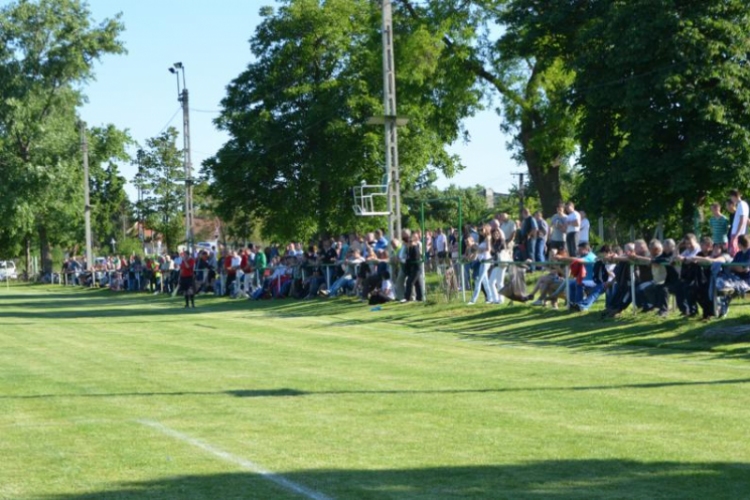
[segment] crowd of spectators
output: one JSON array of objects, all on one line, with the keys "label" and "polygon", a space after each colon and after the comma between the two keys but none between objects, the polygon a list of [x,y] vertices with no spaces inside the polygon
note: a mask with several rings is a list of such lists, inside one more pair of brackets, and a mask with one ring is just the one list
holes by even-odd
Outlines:
[{"label": "crowd of spectators", "polygon": [[572,202],[558,205],[556,213],[547,221],[540,212],[523,211],[519,220],[514,220],[506,213],[498,213],[484,224],[431,231],[404,230],[400,237],[389,241],[382,228],[366,234],[344,234],[305,245],[299,242],[266,247],[250,244],[236,251],[224,247],[198,250],[194,255],[114,256],[98,259],[91,271],[74,259],[66,259],[62,271],[67,283],[106,286],[114,290],[172,293],[178,285],[180,264],[186,258],[195,258],[196,291],[259,300],[269,298],[333,298],[347,294],[376,305],[392,301],[423,301],[425,296],[424,270],[456,275],[459,287],[472,292],[469,305],[478,302],[482,294],[487,303],[498,304],[506,301],[507,271],[522,263],[529,273],[541,272],[531,292],[515,298],[539,306],[557,307],[564,298],[572,310],[588,311],[602,296],[605,300],[604,316],[615,316],[634,302],[637,307],[663,316],[669,313],[669,296],[674,295],[678,312],[691,318],[701,311],[703,319],[726,314],[732,296],[744,294],[750,286],[750,251],[747,236],[748,205],[734,189],[726,203],[729,217],[722,213],[720,203],[711,204],[710,236],[685,235],[678,243],[671,239],[647,241],[637,240],[621,246],[591,248],[589,222],[585,212],[578,210]]}]

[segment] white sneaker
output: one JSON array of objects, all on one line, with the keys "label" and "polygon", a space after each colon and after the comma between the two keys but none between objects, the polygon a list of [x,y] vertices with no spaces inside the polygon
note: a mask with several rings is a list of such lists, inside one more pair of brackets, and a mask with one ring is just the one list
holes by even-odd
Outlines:
[{"label": "white sneaker", "polygon": [[468,305],[475,305],[475,302],[471,301],[466,304]]},{"label": "white sneaker", "polygon": [[544,305],[544,301],[540,300],[533,301],[531,305],[538,306],[542,306]]}]

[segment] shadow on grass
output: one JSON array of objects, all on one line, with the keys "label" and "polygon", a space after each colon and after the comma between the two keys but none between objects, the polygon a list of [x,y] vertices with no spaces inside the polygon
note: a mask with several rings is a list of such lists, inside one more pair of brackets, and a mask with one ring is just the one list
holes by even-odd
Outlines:
[{"label": "shadow on grass", "polygon": [[[414,331],[431,331],[486,343],[518,342],[534,345],[633,353],[640,355],[671,355],[697,351],[707,352],[717,358],[750,359],[750,342],[701,338],[708,325],[679,318],[674,314],[664,321],[649,315],[631,316],[629,311],[616,320],[602,320],[596,311],[580,314],[536,308],[520,304],[468,307],[462,304],[451,304],[427,306],[420,304],[389,304],[376,313],[370,312],[369,306],[353,299],[277,300],[253,301],[228,299],[202,295],[197,298],[197,310],[184,310],[182,298],[141,294],[117,294],[107,290],[70,289],[47,286],[29,286],[21,293],[0,296],[0,318],[27,319],[77,319],[90,318],[153,322],[171,317],[178,321],[194,313],[248,312],[252,317],[263,316],[282,318],[317,317],[332,319],[330,326],[346,327],[372,323],[391,324]],[[744,316],[721,320],[722,327],[747,323]],[[739,303],[732,306],[735,311],[746,308],[747,304]]]},{"label": "shadow on grass", "polygon": [[451,395],[497,393],[526,392],[601,391],[631,389],[652,389],[703,386],[733,385],[750,384],[750,378],[700,381],[684,381],[580,386],[550,386],[510,387],[467,389],[456,388],[411,390],[407,389],[379,390],[331,390],[307,391],[289,388],[240,390],[208,391],[134,392],[112,393],[72,393],[50,394],[12,395],[0,395],[0,400],[21,400],[83,398],[163,397],[198,396],[220,396],[225,395],[240,398],[295,397],[303,396],[307,397],[340,395]]},{"label": "shadow on grass", "polygon": [[[687,463],[673,462],[645,462],[616,459],[590,460],[547,460],[508,465],[438,467],[414,469],[354,470],[317,470],[295,471],[277,475],[263,476],[252,472],[171,477],[151,481],[123,483],[105,490],[92,493],[46,496],[46,500],[162,499],[216,499],[293,498],[290,491],[295,485],[304,488],[306,493],[296,498],[377,499],[554,499],[583,498],[746,498],[750,487],[750,465],[742,462]],[[271,488],[261,487],[260,480],[265,480]]]}]

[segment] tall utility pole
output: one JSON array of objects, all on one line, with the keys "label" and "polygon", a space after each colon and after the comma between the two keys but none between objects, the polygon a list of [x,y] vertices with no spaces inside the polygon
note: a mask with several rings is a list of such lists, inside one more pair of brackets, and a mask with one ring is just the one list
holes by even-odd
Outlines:
[{"label": "tall utility pole", "polygon": [[382,0],[382,34],[383,56],[385,129],[385,163],[388,185],[387,211],[389,212],[388,228],[390,239],[401,237],[401,219],[400,174],[399,169],[397,120],[395,67],[394,58],[392,20],[392,0]]},{"label": "tall utility pole", "polygon": [[[186,243],[189,251],[193,250],[193,221],[194,217],[193,198],[193,187],[190,136],[189,105],[188,91],[185,81],[185,68],[181,62],[177,62],[168,70],[177,76],[178,102],[182,104],[183,118],[184,163],[185,185],[185,211]],[[182,90],[180,90],[180,81],[179,72],[182,71]]]},{"label": "tall utility pole", "polygon": [[519,218],[523,221],[523,212],[525,204],[525,185],[524,181],[525,173],[521,172],[510,174],[519,177],[518,191],[519,195]]},{"label": "tall utility pole", "polygon": [[143,188],[144,174],[143,159],[144,153],[142,149],[138,149],[137,154],[137,159],[138,171],[136,175],[136,185],[138,198],[137,209],[137,225],[138,235],[142,248],[144,243],[144,223],[143,218],[144,186]]},{"label": "tall utility pole", "polygon": [[86,131],[86,123],[81,121],[80,124],[81,144],[83,160],[84,178],[84,206],[85,228],[86,250],[86,269],[93,269],[92,239],[91,228],[91,213],[90,198],[89,175],[88,150],[88,143]]}]

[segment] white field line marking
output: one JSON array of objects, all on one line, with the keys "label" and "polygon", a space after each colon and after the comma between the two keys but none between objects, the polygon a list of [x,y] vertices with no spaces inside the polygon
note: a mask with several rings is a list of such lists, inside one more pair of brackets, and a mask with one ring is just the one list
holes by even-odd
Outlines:
[{"label": "white field line marking", "polygon": [[144,420],[137,420],[138,423],[156,430],[165,435],[173,438],[200,449],[210,454],[227,462],[232,463],[261,476],[265,479],[287,490],[303,496],[311,500],[332,500],[330,497],[310,489],[285,478],[278,474],[269,471],[257,464],[253,462],[215,447],[205,442],[170,428],[156,421]]}]

